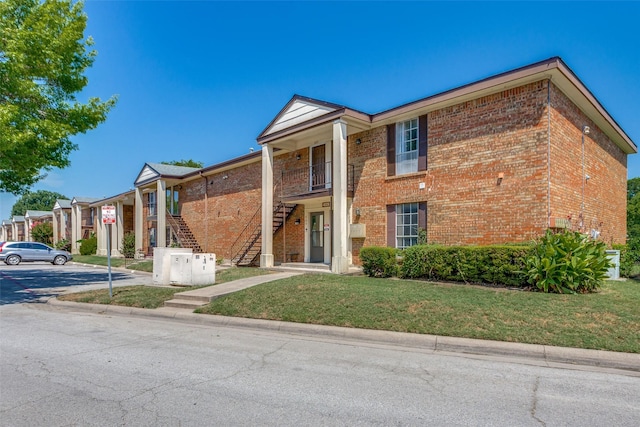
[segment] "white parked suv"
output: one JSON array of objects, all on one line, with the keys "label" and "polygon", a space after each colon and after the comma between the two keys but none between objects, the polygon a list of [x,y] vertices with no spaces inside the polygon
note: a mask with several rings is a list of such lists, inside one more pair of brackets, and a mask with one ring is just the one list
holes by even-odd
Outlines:
[{"label": "white parked suv", "polygon": [[63,265],[68,261],[72,259],[72,254],[66,251],[54,249],[45,244],[37,242],[0,242],[0,261],[4,261],[8,265],[17,265],[21,262],[43,261],[50,262],[55,265]]}]

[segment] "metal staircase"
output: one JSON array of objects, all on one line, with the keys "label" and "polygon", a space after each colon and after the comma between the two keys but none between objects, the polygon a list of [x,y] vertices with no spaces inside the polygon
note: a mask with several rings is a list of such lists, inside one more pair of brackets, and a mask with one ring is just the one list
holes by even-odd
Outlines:
[{"label": "metal staircase", "polygon": [[[259,258],[261,252],[262,236],[261,214],[262,210],[260,206],[232,247],[232,256],[231,261],[233,265],[240,266],[249,266],[254,265]],[[273,216],[273,233],[275,234],[283,225],[286,220],[298,205],[281,203],[274,207]]]},{"label": "metal staircase", "polygon": [[203,253],[203,251],[190,229],[180,215],[173,215],[167,212],[166,217],[167,223],[176,237],[180,247],[185,248],[191,248],[194,253]]}]

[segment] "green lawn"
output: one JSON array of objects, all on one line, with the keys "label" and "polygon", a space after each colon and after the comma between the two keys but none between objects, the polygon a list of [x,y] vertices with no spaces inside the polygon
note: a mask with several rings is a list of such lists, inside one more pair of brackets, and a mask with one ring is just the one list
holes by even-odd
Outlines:
[{"label": "green lawn", "polygon": [[[197,310],[201,313],[384,330],[583,348],[640,353],[640,280],[614,281],[606,282],[599,292],[590,294],[562,295],[456,284],[437,284],[419,281],[319,274],[306,274],[253,287],[215,300],[210,304]],[[109,301],[108,290],[104,290],[61,296],[62,300],[152,308],[160,306],[183,288],[167,288],[135,286],[114,289],[114,298]],[[253,268],[233,268],[217,272],[217,283],[269,272]]]},{"label": "green lawn", "polygon": [[[200,288],[202,286],[186,287],[133,286],[126,286],[112,288],[113,298],[109,298],[108,289],[104,289],[84,292],[74,293],[58,296],[58,300],[88,303],[120,305],[124,306],[146,308],[157,308],[163,306],[164,302],[173,298],[174,293]],[[220,284],[226,282],[262,274],[268,274],[270,272],[253,268],[232,268],[216,272],[216,284]]]},{"label": "green lawn", "polygon": [[597,294],[560,295],[453,284],[434,284],[425,282],[326,275],[303,275],[261,285],[215,300],[209,305],[196,311],[202,313],[350,327],[408,332],[549,345],[640,353],[640,282],[635,280],[607,282]]}]

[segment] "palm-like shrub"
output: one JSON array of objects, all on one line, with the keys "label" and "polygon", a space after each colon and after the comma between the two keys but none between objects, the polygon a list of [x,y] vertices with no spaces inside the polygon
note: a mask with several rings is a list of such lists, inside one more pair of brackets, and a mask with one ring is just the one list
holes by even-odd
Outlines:
[{"label": "palm-like shrub", "polygon": [[526,261],[526,271],[528,282],[544,292],[567,293],[582,293],[595,291],[603,282],[610,264],[605,252],[606,248],[604,242],[592,240],[587,236],[577,232],[566,231],[557,233],[548,230],[536,246],[533,253]]}]

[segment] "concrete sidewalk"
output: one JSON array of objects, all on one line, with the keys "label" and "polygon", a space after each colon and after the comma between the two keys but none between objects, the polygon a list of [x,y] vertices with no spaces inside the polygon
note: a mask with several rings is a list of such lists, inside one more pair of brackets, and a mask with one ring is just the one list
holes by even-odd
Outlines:
[{"label": "concrete sidewalk", "polygon": [[282,272],[280,273],[269,274],[249,277],[228,282],[217,285],[214,285],[188,291],[176,293],[173,299],[165,302],[165,307],[178,308],[193,310],[208,303],[216,298],[251,287],[265,283],[303,274],[300,272]]}]

